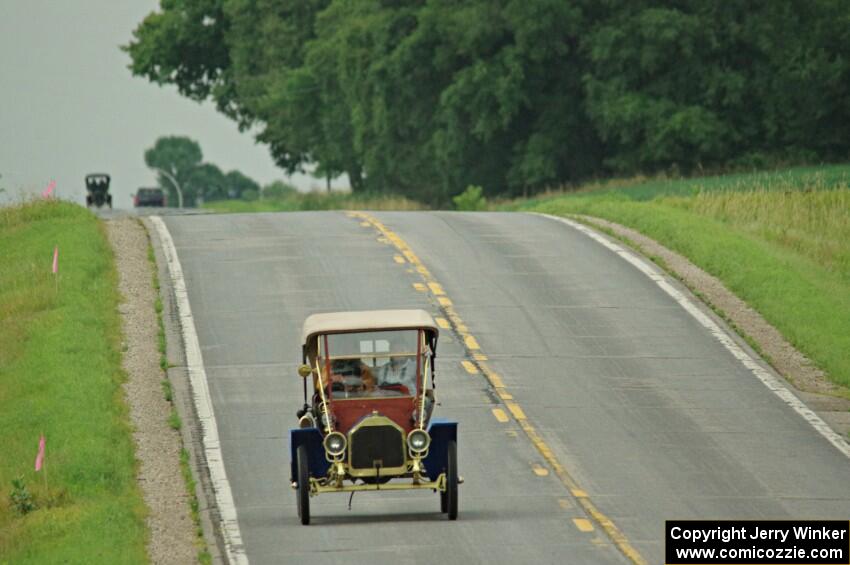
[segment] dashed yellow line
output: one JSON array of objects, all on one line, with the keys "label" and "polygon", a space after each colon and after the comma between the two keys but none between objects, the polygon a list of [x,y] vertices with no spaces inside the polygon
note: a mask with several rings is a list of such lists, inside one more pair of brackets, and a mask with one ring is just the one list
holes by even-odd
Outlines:
[{"label": "dashed yellow line", "polygon": [[[477,341],[454,309],[453,303],[445,294],[442,287],[410,248],[406,242],[370,214],[363,212],[349,212],[347,216],[362,220],[360,225],[366,226],[371,225],[395,247],[416,269],[427,285],[435,285],[443,292],[439,294],[431,288],[432,293],[444,311],[445,315],[461,338],[468,351],[478,363],[478,367],[493,387],[505,406],[513,416],[527,437],[552,469],[564,486],[568,489],[585,512],[605,533],[622,553],[635,565],[647,565],[646,561],[613,522],[597,508],[588,495],[557,459],[553,452],[527,418],[523,410],[505,390],[504,384],[500,377],[486,366],[486,357],[480,360],[474,355],[483,354]],[[593,524],[588,519],[576,519],[575,524],[581,531],[589,525],[592,532]],[[498,408],[493,410],[494,416],[502,422],[497,410],[507,419],[505,412]]]},{"label": "dashed yellow line", "polygon": [[588,519],[582,518],[574,518],[573,522],[577,528],[582,532],[592,532],[594,529],[593,525]]},{"label": "dashed yellow line", "polygon": [[500,408],[492,408],[492,412],[495,418],[501,423],[507,423],[509,420],[509,418],[505,412]]},{"label": "dashed yellow line", "polygon": [[417,291],[422,292],[427,292],[427,287],[422,283],[420,283],[416,282],[418,283],[413,283],[413,286]]},{"label": "dashed yellow line", "polygon": [[446,319],[441,317],[438,317],[435,319],[438,325],[441,329],[450,329],[451,327],[450,323]]},{"label": "dashed yellow line", "polygon": [[507,407],[516,420],[523,421],[527,419],[525,414],[521,407],[513,401],[507,401],[505,403]]},{"label": "dashed yellow line", "polygon": [[414,264],[418,263],[418,259],[415,254],[409,251],[402,251],[404,256],[409,262]]},{"label": "dashed yellow line", "polygon": [[432,293],[436,296],[441,296],[446,295],[442,287],[439,283],[431,282],[427,284]]},{"label": "dashed yellow line", "polygon": [[472,363],[466,360],[461,362],[461,364],[464,368],[469,374],[478,374],[479,372],[478,368]]},{"label": "dashed yellow line", "polygon": [[393,259],[394,259],[395,262],[399,264],[403,264],[407,262],[406,261],[401,255],[394,255]]},{"label": "dashed yellow line", "polygon": [[476,361],[487,361],[488,357],[485,355],[481,353],[475,353],[474,352],[473,357]]},{"label": "dashed yellow line", "polygon": [[535,475],[543,477],[544,476],[548,476],[549,474],[549,470],[544,467],[538,464],[533,464],[532,469],[535,474]]}]

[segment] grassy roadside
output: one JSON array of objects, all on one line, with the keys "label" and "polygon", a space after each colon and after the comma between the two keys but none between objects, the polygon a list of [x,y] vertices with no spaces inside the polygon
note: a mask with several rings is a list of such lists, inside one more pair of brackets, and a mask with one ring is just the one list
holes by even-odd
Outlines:
[{"label": "grassy roadside", "polygon": [[426,208],[421,204],[400,196],[356,196],[346,192],[333,192],[329,193],[311,192],[309,193],[291,193],[279,197],[247,202],[239,200],[227,200],[208,202],[203,205],[204,209],[222,213],[274,212],[289,211],[346,210],[420,210]]},{"label": "grassy roadside", "polygon": [[[135,461],[127,408],[120,386],[125,377],[121,367],[121,327],[118,309],[117,278],[112,253],[101,226],[90,212],[71,203],[40,201],[0,209],[0,256],[4,257],[0,271],[0,327],[0,492],[0,563],[58,563],[62,562],[145,563],[145,508],[135,480]],[[21,475],[37,509],[19,516],[9,497],[12,479]],[[33,465],[40,433],[46,435],[45,473],[34,473]],[[54,246],[59,245],[58,287],[50,270]]]},{"label": "grassy roadside", "polygon": [[795,346],[824,370],[832,381],[850,387],[850,212],[850,166],[833,166],[821,168],[800,168],[783,172],[672,181],[619,182],[615,184],[505,204],[503,209],[545,212],[558,215],[582,214],[602,218],[633,228],[690,259],[693,263],[719,278],[730,290],[757,310]]}]

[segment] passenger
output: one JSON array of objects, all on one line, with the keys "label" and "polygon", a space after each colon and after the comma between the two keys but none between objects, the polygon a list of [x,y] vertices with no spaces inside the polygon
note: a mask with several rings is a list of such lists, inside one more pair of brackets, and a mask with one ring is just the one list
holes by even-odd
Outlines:
[{"label": "passenger", "polygon": [[368,366],[363,365],[361,373],[362,387],[363,392],[370,394],[376,390],[377,386],[377,382],[372,372]]},{"label": "passenger", "polygon": [[412,395],[416,389],[416,380],[417,364],[415,355],[391,356],[389,361],[380,368],[380,387],[397,388],[403,395]]}]

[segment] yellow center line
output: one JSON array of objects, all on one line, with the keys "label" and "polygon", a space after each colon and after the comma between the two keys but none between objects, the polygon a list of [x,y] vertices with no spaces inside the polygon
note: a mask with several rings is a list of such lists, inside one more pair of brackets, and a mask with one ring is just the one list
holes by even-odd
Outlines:
[{"label": "yellow center line", "polygon": [[574,518],[573,522],[578,529],[582,532],[592,532],[594,529],[593,524],[588,520],[584,518]]},{"label": "yellow center line", "polygon": [[509,418],[505,412],[500,408],[492,408],[492,412],[495,418],[501,423],[507,423],[509,420]]},{"label": "yellow center line", "polygon": [[[597,508],[588,495],[557,459],[553,452],[527,418],[521,407],[505,389],[504,384],[500,377],[486,366],[476,355],[483,355],[476,339],[470,333],[460,317],[454,309],[453,303],[445,294],[442,287],[407,244],[396,234],[373,216],[364,212],[350,212],[347,216],[362,220],[361,225],[371,225],[395,247],[416,269],[442,308],[446,316],[462,339],[469,353],[477,362],[482,372],[533,445],[550,466],[561,482],[576,499],[577,503],[584,511],[606,534],[620,551],[635,565],[647,565],[646,561],[613,522]],[[593,525],[588,519],[576,519],[586,521],[587,525],[574,521],[575,525],[582,531],[582,527],[590,526],[592,531]],[[507,419],[507,415],[500,409],[493,409],[494,416],[502,422],[497,410]],[[439,294],[433,291],[432,283],[443,292]]]},{"label": "yellow center line", "polygon": [[471,362],[465,360],[461,362],[461,363],[465,370],[470,374],[478,374],[479,372],[478,368]]},{"label": "yellow center line", "polygon": [[435,318],[435,319],[437,323],[440,327],[442,329],[449,329],[452,327],[451,326],[447,319],[440,317]]},{"label": "yellow center line", "polygon": [[435,296],[441,296],[446,294],[439,283],[431,282],[427,285]]},{"label": "yellow center line", "polygon": [[505,402],[505,404],[516,420],[523,421],[527,419],[525,414],[521,407],[512,400],[510,400]]},{"label": "yellow center line", "polygon": [[394,259],[395,262],[399,264],[403,264],[407,262],[406,261],[401,255],[394,255],[393,259]]},{"label": "yellow center line", "polygon": [[532,467],[534,473],[538,476],[548,476],[549,474],[549,470],[544,467],[538,464],[534,464]]}]

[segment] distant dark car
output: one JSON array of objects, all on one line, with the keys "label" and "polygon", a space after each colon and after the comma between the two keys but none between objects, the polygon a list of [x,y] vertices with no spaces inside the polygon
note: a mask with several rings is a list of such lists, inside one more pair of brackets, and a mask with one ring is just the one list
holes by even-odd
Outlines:
[{"label": "distant dark car", "polygon": [[110,175],[97,173],[87,175],[85,178],[87,192],[86,199],[86,204],[88,207],[95,206],[99,208],[106,204],[112,209],[112,197],[109,193],[110,179]]},{"label": "distant dark car", "polygon": [[159,188],[139,188],[134,197],[134,207],[165,207],[167,204],[167,197],[164,191]]}]

